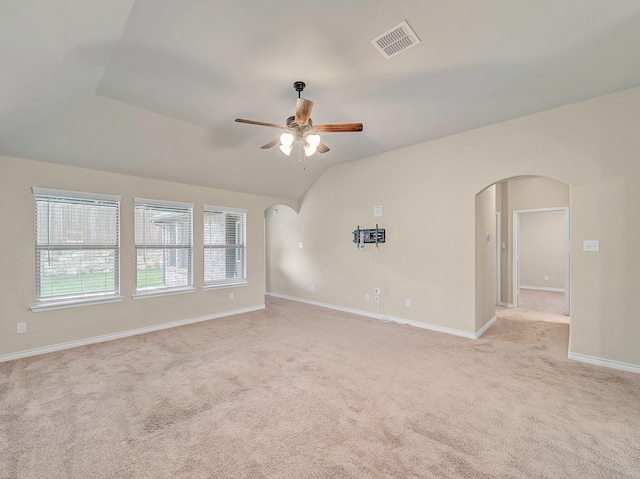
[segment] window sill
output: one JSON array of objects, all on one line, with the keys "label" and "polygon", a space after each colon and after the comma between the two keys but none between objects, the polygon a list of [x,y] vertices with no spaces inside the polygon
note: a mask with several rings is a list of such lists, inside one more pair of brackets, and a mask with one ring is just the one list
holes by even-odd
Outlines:
[{"label": "window sill", "polygon": [[243,287],[248,285],[248,281],[239,281],[241,282],[226,283],[207,285],[206,284],[203,288],[204,291],[208,290],[219,289],[238,287]]},{"label": "window sill", "polygon": [[187,293],[191,293],[197,291],[192,287],[187,287],[189,288],[173,289],[168,290],[166,289],[155,291],[151,291],[139,292],[132,296],[133,300],[141,299],[145,299],[155,297],[167,296],[171,295]]},{"label": "window sill", "polygon": [[124,298],[120,295],[115,297],[104,298],[85,300],[61,301],[53,301],[49,303],[43,303],[33,306],[30,308],[32,312],[40,312],[78,307],[117,302],[121,302]]}]

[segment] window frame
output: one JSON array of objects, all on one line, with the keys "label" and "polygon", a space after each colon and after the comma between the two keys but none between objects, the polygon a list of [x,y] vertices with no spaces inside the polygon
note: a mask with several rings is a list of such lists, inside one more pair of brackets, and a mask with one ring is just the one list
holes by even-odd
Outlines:
[{"label": "window frame", "polygon": [[[138,299],[168,295],[193,292],[195,291],[193,283],[193,212],[194,204],[190,203],[162,200],[142,198],[135,197],[133,202],[134,204],[134,247],[135,291],[133,298]],[[140,288],[138,285],[139,270],[138,265],[138,252],[141,250],[175,250],[177,255],[178,250],[188,248],[187,256],[188,260],[187,285],[150,287]],[[188,214],[188,232],[189,240],[188,245],[183,243],[181,244],[146,243],[146,238],[142,243],[138,243],[136,236],[136,216],[139,207],[147,207],[155,211],[178,212],[182,209],[182,213]],[[163,271],[166,266],[163,260]]]},{"label": "window frame", "polygon": [[[213,206],[215,205],[203,205],[203,274],[204,290],[244,286],[248,285],[247,276],[247,210],[240,208]],[[238,250],[241,250],[242,260],[242,275],[237,279],[211,280],[207,281],[206,277],[208,272],[207,265],[207,249],[212,250],[212,249],[235,250],[235,256],[237,259]],[[206,236],[206,218],[207,214],[223,214],[226,219],[226,214],[241,215],[242,219],[241,223],[242,237],[242,243],[237,243],[238,233],[238,223],[236,223],[234,236],[236,241],[234,244],[227,243],[218,245],[207,243]]]},{"label": "window frame", "polygon": [[[120,264],[121,250],[120,246],[121,196],[37,187],[31,187],[34,198],[34,251],[35,305],[30,308],[35,312],[122,301],[123,297],[120,294]],[[42,297],[42,282],[41,256],[44,251],[49,255],[53,251],[113,251],[114,259],[113,283],[114,287],[112,291],[108,291],[64,293],[48,297]],[[92,201],[99,202],[104,202],[104,206],[115,209],[115,231],[109,230],[109,234],[115,234],[115,243],[106,242],[102,243],[51,243],[49,236],[46,243],[40,244],[38,237],[39,226],[38,203],[46,198],[48,202],[53,198],[58,200],[53,203],[63,203],[81,206],[90,205]],[[46,217],[48,235],[51,219],[50,210],[47,210]]]}]

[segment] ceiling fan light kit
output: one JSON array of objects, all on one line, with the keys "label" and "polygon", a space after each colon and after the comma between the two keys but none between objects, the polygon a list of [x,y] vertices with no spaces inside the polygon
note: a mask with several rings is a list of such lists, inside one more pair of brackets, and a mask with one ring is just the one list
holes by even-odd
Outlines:
[{"label": "ceiling fan light kit", "polygon": [[316,148],[317,148],[320,143],[320,135],[316,134],[311,133],[313,134],[308,134],[306,137],[307,142],[311,147]]},{"label": "ceiling fan light kit", "polygon": [[285,155],[290,156],[294,142],[299,142],[304,150],[306,156],[310,156],[317,152],[322,154],[331,151],[329,147],[321,141],[320,132],[328,133],[339,132],[355,132],[362,131],[363,127],[362,123],[314,125],[310,116],[313,108],[314,102],[300,96],[306,85],[301,81],[295,81],[293,87],[298,93],[295,115],[288,118],[284,126],[276,124],[237,118],[236,122],[245,123],[287,130],[276,139],[262,146],[261,149],[268,149],[279,144],[279,148]]},{"label": "ceiling fan light kit", "polygon": [[280,149],[285,155],[289,156],[293,147],[293,143],[295,139],[293,134],[288,132],[284,132],[280,137]]}]

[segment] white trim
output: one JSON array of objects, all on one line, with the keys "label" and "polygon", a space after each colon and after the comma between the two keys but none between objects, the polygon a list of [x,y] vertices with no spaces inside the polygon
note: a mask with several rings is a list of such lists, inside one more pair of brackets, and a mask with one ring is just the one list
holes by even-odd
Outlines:
[{"label": "white trim", "polygon": [[[404,325],[409,325],[424,329],[462,337],[469,339],[477,339],[476,334],[451,328],[391,316],[384,315],[372,312],[350,308],[343,307],[301,298],[284,295],[268,292],[265,294],[275,297],[327,308],[344,312],[386,321],[393,322]],[[492,319],[488,324],[493,322]]]},{"label": "white trim", "polygon": [[234,213],[245,214],[247,213],[247,209],[227,207],[216,206],[210,205],[203,205],[203,211],[206,212],[227,212]]},{"label": "white trim", "polygon": [[484,334],[485,331],[494,324],[497,319],[497,316],[494,316],[491,320],[484,325],[480,330],[475,333],[474,338],[475,339],[477,339]]},{"label": "white trim", "polygon": [[177,207],[194,208],[194,203],[189,203],[172,201],[140,198],[134,197],[134,205],[154,206]]},{"label": "white trim", "polygon": [[564,207],[561,206],[557,207],[538,208],[530,209],[526,209],[514,210],[514,212],[523,213],[531,213],[544,212],[561,211],[565,211],[569,209],[569,207]]},{"label": "white trim", "polygon": [[49,196],[66,198],[69,197],[87,199],[102,200],[120,202],[121,196],[96,193],[70,191],[72,190],[62,190],[37,187],[32,187],[32,191],[35,196]]},{"label": "white trim", "polygon": [[124,298],[123,296],[115,296],[115,297],[92,299],[85,299],[69,301],[53,301],[49,303],[44,302],[40,304],[30,307],[31,311],[35,313],[40,312],[78,307],[117,302],[121,302]]},{"label": "white trim", "polygon": [[571,278],[570,273],[571,266],[570,236],[570,209],[568,206],[564,211],[564,224],[565,246],[565,276],[564,280],[565,290],[565,314],[569,316],[570,314],[570,299],[571,293],[570,289],[571,285]]},{"label": "white trim", "polygon": [[560,292],[565,292],[565,290],[566,289],[562,288],[542,287],[525,285],[520,285],[520,289],[526,289],[543,291]]},{"label": "white trim", "polygon": [[138,292],[131,297],[134,299],[144,299],[152,297],[168,296],[170,295],[195,292],[197,290],[193,287],[186,287],[188,288],[174,289],[164,289],[156,291],[145,291],[145,290]]},{"label": "white trim", "polygon": [[231,288],[236,287],[244,287],[248,285],[248,281],[241,281],[243,282],[230,283],[212,284],[203,286],[203,291],[219,289]]},{"label": "white trim", "polygon": [[223,312],[210,315],[192,318],[131,330],[114,333],[48,346],[2,355],[0,355],[0,362],[4,362],[73,348],[137,335],[186,325],[225,317],[265,309],[264,305],[256,306]]},{"label": "white trim", "polygon": [[519,305],[519,276],[520,272],[519,267],[519,246],[520,242],[519,235],[519,216],[518,212],[513,210],[512,227],[512,298],[513,305],[517,308]]},{"label": "white trim", "polygon": [[496,304],[500,303],[502,298],[501,293],[501,227],[501,212],[495,212],[495,218],[496,222],[495,229],[496,251],[496,266],[495,264],[496,272]]},{"label": "white trim", "polygon": [[576,353],[569,353],[568,356],[569,359],[577,361],[610,368],[614,369],[619,370],[640,374],[640,366],[611,360],[604,359]]},{"label": "white trim", "polygon": [[512,303],[511,303],[502,302],[498,303],[498,305],[503,306],[508,308],[512,308],[514,307]]}]

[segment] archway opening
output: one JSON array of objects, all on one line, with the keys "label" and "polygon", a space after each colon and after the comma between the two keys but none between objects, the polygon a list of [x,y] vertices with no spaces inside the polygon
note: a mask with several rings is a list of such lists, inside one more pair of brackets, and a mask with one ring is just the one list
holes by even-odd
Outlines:
[{"label": "archway opening", "polygon": [[494,317],[499,316],[499,312],[509,308],[511,314],[518,314],[531,320],[569,323],[570,303],[570,262],[569,239],[570,189],[568,184],[547,177],[537,176],[522,176],[500,180],[476,195],[476,282],[483,281],[483,285],[476,284],[476,325],[478,330],[487,322],[492,311],[489,302],[489,297],[495,298]]}]

